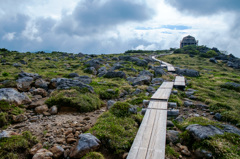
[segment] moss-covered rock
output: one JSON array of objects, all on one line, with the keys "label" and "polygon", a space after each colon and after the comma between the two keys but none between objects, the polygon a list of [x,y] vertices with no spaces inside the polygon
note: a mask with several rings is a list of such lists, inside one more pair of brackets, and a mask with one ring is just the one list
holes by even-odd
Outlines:
[{"label": "moss-covered rock", "polygon": [[111,113],[118,117],[126,117],[130,115],[130,114],[129,110],[130,106],[128,103],[124,102],[117,102],[117,104],[116,102],[110,110]]},{"label": "moss-covered rock", "polygon": [[22,135],[16,135],[9,137],[5,138],[1,138],[0,141],[0,159],[5,159],[7,158],[12,159],[16,159],[20,158],[20,156],[24,158],[28,158],[29,156],[27,155],[29,155],[27,150],[37,143],[36,137],[33,137],[31,133],[27,131],[25,132],[23,132]]},{"label": "moss-covered rock", "polygon": [[106,159],[104,157],[101,153],[97,152],[90,152],[81,159]]},{"label": "moss-covered rock", "polygon": [[122,117],[118,117],[109,112],[105,112],[98,120],[96,124],[89,131],[97,137],[97,138],[101,140],[102,144],[114,153],[117,154],[121,154],[129,150],[135,137],[137,133],[138,128],[138,124],[137,123],[131,116],[123,118]]},{"label": "moss-covered rock", "polygon": [[88,93],[82,93],[74,89],[70,89],[72,90],[60,90],[53,92],[51,96],[46,102],[47,105],[49,106],[58,105],[60,109],[62,105],[63,106],[75,108],[80,112],[87,112],[95,110],[101,107],[103,103],[102,102],[96,94]]}]

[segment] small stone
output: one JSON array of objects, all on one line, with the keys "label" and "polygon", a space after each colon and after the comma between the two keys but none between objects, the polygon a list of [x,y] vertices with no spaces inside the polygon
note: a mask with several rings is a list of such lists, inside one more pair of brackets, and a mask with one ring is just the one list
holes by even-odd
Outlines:
[{"label": "small stone", "polygon": [[53,157],[56,159],[61,158],[59,157],[63,156],[64,152],[64,149],[60,146],[55,146],[53,147],[49,150],[53,153]]},{"label": "small stone", "polygon": [[41,105],[43,106],[39,106],[35,108],[36,113],[42,114],[43,112],[47,112],[48,110],[48,109],[47,105]]},{"label": "small stone", "polygon": [[52,115],[48,112],[43,112],[43,115],[45,116],[49,116]]},{"label": "small stone", "polygon": [[58,109],[56,105],[52,106],[49,110],[49,113],[53,115],[56,115],[58,113]]},{"label": "small stone", "polygon": [[167,121],[167,127],[174,127],[174,125],[172,121],[168,120]]},{"label": "small stone", "polygon": [[184,101],[184,106],[189,107],[193,105],[194,104],[190,101]]},{"label": "small stone", "polygon": [[68,144],[72,144],[72,143],[76,142],[76,139],[72,138],[67,138],[66,141]]},{"label": "small stone", "polygon": [[33,157],[32,159],[52,159],[53,153],[46,149],[39,149]]},{"label": "small stone", "polygon": [[90,120],[90,117],[86,117],[82,120]]},{"label": "small stone", "polygon": [[22,114],[15,116],[14,114],[13,117],[13,121],[16,123],[22,122],[26,120],[27,120],[27,116],[23,114]]},{"label": "small stone", "polygon": [[30,149],[29,153],[32,155],[35,155],[38,150],[42,149],[42,147],[43,147],[41,143],[39,143],[35,145]]},{"label": "small stone", "polygon": [[38,117],[36,116],[34,116],[30,118],[29,121],[32,122],[36,122],[38,119]]},{"label": "small stone", "polygon": [[168,108],[177,108],[177,103],[173,102],[168,102]]},{"label": "small stone", "polygon": [[222,116],[221,115],[220,113],[216,113],[214,116],[215,119],[219,121],[220,121]]},{"label": "small stone", "polygon": [[96,138],[96,137],[89,133],[85,134],[83,134],[79,135],[79,139],[75,146],[72,148],[71,148],[69,157],[72,158],[80,158],[84,156],[86,154],[91,151],[95,151],[96,150],[100,147],[100,143],[101,143],[99,139]]}]

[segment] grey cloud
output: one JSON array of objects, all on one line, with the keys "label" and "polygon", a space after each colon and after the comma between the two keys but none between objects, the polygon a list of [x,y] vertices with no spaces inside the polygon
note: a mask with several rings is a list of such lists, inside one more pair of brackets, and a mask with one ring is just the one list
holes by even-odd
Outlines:
[{"label": "grey cloud", "polygon": [[131,1],[121,0],[109,0],[104,3],[100,3],[103,1],[90,0],[86,0],[79,3],[72,14],[67,16],[63,17],[62,22],[58,26],[56,30],[59,33],[65,33],[71,35],[78,35],[95,34],[101,32],[101,33],[106,30],[113,29],[119,24],[131,21],[131,22],[138,21],[144,21],[150,19],[154,13],[152,9],[148,8],[148,6],[141,4],[135,3]]},{"label": "grey cloud", "polygon": [[238,0],[164,0],[168,3],[174,7],[175,7],[180,11],[186,12],[190,14],[199,15],[205,15],[214,14],[219,12],[228,11],[235,11],[239,12],[240,10],[240,1]]}]

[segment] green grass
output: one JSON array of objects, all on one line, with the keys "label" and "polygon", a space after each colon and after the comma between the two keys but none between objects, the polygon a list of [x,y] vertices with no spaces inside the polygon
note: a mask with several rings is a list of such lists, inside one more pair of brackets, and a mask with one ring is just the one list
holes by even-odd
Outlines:
[{"label": "green grass", "polygon": [[68,90],[58,90],[54,92],[53,93],[51,97],[46,101],[46,104],[49,106],[57,105],[60,109],[62,107],[60,106],[65,106],[75,108],[80,112],[88,112],[93,111],[100,108],[103,104],[103,102],[99,99],[98,95],[89,93],[82,93],[78,91],[75,89],[72,89]]},{"label": "green grass", "polygon": [[181,155],[173,149],[173,148],[168,145],[166,145],[165,149],[165,153],[167,157],[175,157],[177,158]]},{"label": "green grass", "polygon": [[130,151],[129,150],[136,135],[137,134],[138,126],[137,122],[130,116],[128,117],[118,117],[113,114],[109,112],[104,112],[106,113],[102,114],[100,118],[98,118],[97,123],[88,131],[91,133],[95,135],[100,139],[104,146],[111,150],[113,153],[117,154],[121,154],[125,152]]},{"label": "green grass", "polygon": [[7,102],[3,100],[1,100],[0,103],[0,128],[4,126],[6,126],[11,123],[12,123],[12,119],[11,121],[13,115],[17,115],[22,114],[24,113],[24,109],[20,108],[20,106],[11,105]]},{"label": "green grass", "polygon": [[183,130],[188,126],[194,124],[198,124],[203,126],[212,125],[213,125],[221,128],[220,124],[221,126],[220,122],[214,121],[204,117],[190,117],[192,118],[187,118],[187,119],[180,123],[176,123],[175,121],[176,126],[180,129]]},{"label": "green grass", "polygon": [[[240,103],[239,92],[231,89],[222,88],[223,84],[227,82],[233,82],[240,83],[240,70],[234,69],[226,66],[226,64],[220,62],[217,64],[211,63],[208,58],[204,58],[197,56],[192,58],[188,56],[190,55],[184,54],[173,54],[167,56],[161,57],[161,60],[168,62],[174,61],[174,66],[178,65],[181,68],[185,68],[194,69],[200,72],[200,77],[187,77],[187,80],[190,80],[190,85],[186,88],[192,88],[198,90],[194,95],[196,96],[199,101],[201,101],[210,106],[210,110],[215,112],[221,113],[223,117],[222,120],[225,121],[230,122],[234,124],[240,125],[240,118],[238,114],[240,113]],[[172,100],[180,101],[176,98]],[[183,98],[178,95],[178,97]]]},{"label": "green grass", "polygon": [[82,159],[104,159],[104,157],[101,153],[97,152],[89,152],[89,153],[85,155]]},{"label": "green grass", "polygon": [[9,159],[14,159],[19,157],[19,154],[23,154],[23,155],[26,159],[28,155],[26,150],[27,150],[37,143],[36,137],[33,137],[31,133],[27,131],[26,131],[21,134],[23,135],[18,135],[12,136],[9,138],[4,138],[0,139],[0,159],[11,158]]}]

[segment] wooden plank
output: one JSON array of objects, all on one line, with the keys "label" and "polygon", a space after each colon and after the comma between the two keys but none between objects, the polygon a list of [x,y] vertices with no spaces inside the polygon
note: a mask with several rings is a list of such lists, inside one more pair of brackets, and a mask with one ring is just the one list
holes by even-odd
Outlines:
[{"label": "wooden plank", "polygon": [[158,89],[151,98],[152,99],[158,100],[162,100],[167,101],[169,99],[172,89]]},{"label": "wooden plank", "polygon": [[185,78],[182,76],[176,76],[175,81],[176,82],[183,82],[184,81],[185,83]]},{"label": "wooden plank", "polygon": [[138,159],[145,159],[147,154],[147,151],[151,136],[154,123],[156,115],[156,110],[150,109],[146,111],[149,111],[149,115],[147,123],[144,127],[144,129],[142,129],[144,133],[141,137],[141,140],[138,146],[138,150],[137,154],[135,158]]},{"label": "wooden plank", "polygon": [[163,82],[159,88],[160,89],[172,89],[173,87],[174,82]]},{"label": "wooden plank", "polygon": [[174,72],[175,70],[176,69],[172,66],[170,66],[167,68],[169,72]]},{"label": "wooden plank", "polygon": [[148,108],[151,109],[161,109],[166,110],[168,106],[167,102],[161,101],[150,101]]},{"label": "wooden plank", "polygon": [[[141,142],[142,144],[142,139],[145,134],[145,130],[147,125],[150,118],[150,114],[151,110],[147,110],[144,117],[142,122],[140,126],[136,136],[129,152],[127,159],[137,159],[138,153],[140,148]],[[145,157],[144,155],[142,158],[139,159],[141,159]]]},{"label": "wooden plank", "polygon": [[174,86],[185,86],[185,82],[174,82]]},{"label": "wooden plank", "polygon": [[161,67],[166,68],[167,68],[167,65],[163,64],[162,63]]},{"label": "wooden plank", "polygon": [[131,148],[128,155],[127,159],[145,159],[147,154],[149,145],[152,137],[152,132],[156,125],[157,120],[159,120],[155,117],[157,117],[157,113],[159,113],[157,109],[164,109],[166,110],[162,110],[167,112],[167,102],[154,101],[150,101],[149,106],[149,108],[153,108],[154,109],[149,109],[147,110],[139,129]]},{"label": "wooden plank", "polygon": [[152,132],[151,139],[149,143],[150,143],[149,145],[147,154],[146,159],[164,159],[165,155],[165,151],[166,135],[166,128],[167,114],[167,110],[157,110],[156,119],[153,127],[154,127],[153,131]]}]

